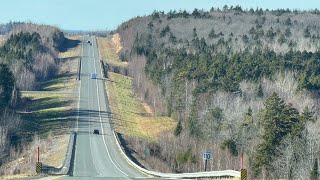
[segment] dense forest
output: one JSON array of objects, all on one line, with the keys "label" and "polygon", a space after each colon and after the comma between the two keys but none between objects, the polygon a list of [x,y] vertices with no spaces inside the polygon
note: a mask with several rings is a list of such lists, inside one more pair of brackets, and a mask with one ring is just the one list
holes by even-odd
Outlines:
[{"label": "dense forest", "polygon": [[245,164],[252,179],[262,178],[275,179],[283,178],[292,179],[309,177],[313,178],[317,170],[320,153],[319,134],[316,130],[319,126],[318,113],[320,109],[319,99],[320,81],[320,33],[320,13],[318,9],[306,11],[283,9],[272,10],[264,9],[243,9],[239,6],[224,6],[223,9],[213,8],[208,11],[196,9],[192,12],[182,11],[171,11],[167,13],[155,11],[149,16],[137,17],[121,24],[117,31],[121,37],[123,48],[119,55],[120,59],[129,62],[129,74],[133,79],[135,92],[152,106],[156,115],[166,115],[174,117],[178,122],[174,133],[175,139],[165,133],[157,143],[161,147],[172,146],[171,150],[159,148],[153,158],[161,160],[171,171],[180,172],[201,171],[202,160],[196,156],[204,151],[201,147],[212,149],[214,158],[209,165],[210,170],[239,169],[240,154],[244,152]]},{"label": "dense forest", "polygon": [[[4,44],[0,47],[0,166],[10,158],[10,149],[13,148],[19,149],[19,145],[24,145],[13,141],[13,139],[22,138],[26,137],[18,137],[20,127],[22,121],[20,117],[16,112],[17,106],[21,103],[20,90],[36,90],[40,88],[40,83],[54,76],[56,72],[56,65],[55,61],[57,52],[61,46],[64,40],[64,36],[61,31],[54,27],[37,25],[33,24],[15,23],[11,30],[5,34],[6,40]],[[12,26],[12,23],[6,26]]]}]

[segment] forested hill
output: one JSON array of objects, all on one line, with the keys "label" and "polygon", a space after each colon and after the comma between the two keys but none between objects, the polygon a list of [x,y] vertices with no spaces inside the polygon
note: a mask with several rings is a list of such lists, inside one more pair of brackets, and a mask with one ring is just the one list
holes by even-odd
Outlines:
[{"label": "forested hill", "polygon": [[[64,35],[58,28],[51,26],[39,25],[28,23],[20,23],[14,25],[13,29],[12,29],[4,35],[5,39],[3,43],[0,47],[0,147],[0,168],[10,157],[10,153],[21,149],[26,146],[26,142],[18,143],[12,138],[21,139],[31,138],[20,134],[22,121],[20,117],[16,112],[19,105],[20,109],[23,105],[20,95],[20,91],[31,90],[39,90],[41,83],[56,76],[58,64],[56,63],[57,53],[65,39]],[[16,150],[12,150],[13,146]]]},{"label": "forested hill", "polygon": [[[220,147],[230,153],[234,159],[239,158],[239,151],[245,152],[247,166],[250,170],[252,177],[289,178],[308,177],[311,169],[320,153],[320,144],[314,140],[320,137],[313,129],[319,125],[317,118],[320,107],[319,103],[320,77],[320,12],[316,10],[302,11],[285,9],[271,10],[254,9],[244,10],[239,6],[224,6],[223,10],[213,8],[209,11],[196,9],[192,12],[182,11],[171,11],[167,13],[155,11],[149,16],[137,17],[121,24],[117,30],[121,38],[123,48],[119,55],[121,60],[129,62],[129,75],[133,77],[135,91],[140,94],[153,108],[158,115],[167,115],[172,116],[179,122],[175,132],[176,138],[182,140],[181,145],[170,153],[161,156],[176,158],[180,153],[200,154],[191,148],[192,153],[183,151],[193,145],[191,139],[200,139],[199,143],[209,143],[215,148]],[[221,159],[211,165],[212,169],[240,168],[226,159]],[[187,160],[179,163],[179,168],[173,171],[186,171],[195,162]],[[316,143],[316,148],[311,148],[309,143]],[[174,140],[167,139],[168,144]],[[291,160],[283,163],[283,159]],[[169,160],[169,166],[173,166]]]},{"label": "forested hill", "polygon": [[39,83],[44,80],[50,77],[54,77],[56,65],[54,60],[57,56],[57,52],[61,49],[65,38],[63,34],[58,28],[51,26],[31,24],[32,23],[23,23],[19,24],[15,24],[13,28],[10,32],[5,35],[8,38],[0,49],[0,63],[10,66],[11,70],[15,76],[15,86],[21,90],[35,90],[39,87]]}]

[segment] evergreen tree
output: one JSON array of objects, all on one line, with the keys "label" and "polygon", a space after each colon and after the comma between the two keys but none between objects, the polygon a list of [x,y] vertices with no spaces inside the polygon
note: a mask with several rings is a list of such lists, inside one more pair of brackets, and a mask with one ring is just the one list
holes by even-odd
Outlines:
[{"label": "evergreen tree", "polygon": [[302,120],[305,122],[310,121],[314,122],[315,120],[314,116],[314,112],[310,111],[308,107],[309,106],[306,106],[303,111],[302,114]]},{"label": "evergreen tree", "polygon": [[257,95],[259,98],[263,98],[264,95],[263,90],[261,84],[259,84],[257,91]]},{"label": "evergreen tree", "polygon": [[0,64],[0,110],[8,106],[11,99],[13,88],[14,90],[14,75],[6,64]]},{"label": "evergreen tree", "polygon": [[264,142],[258,146],[257,155],[255,159],[253,167],[254,172],[255,176],[260,174],[263,167],[267,169],[270,165],[272,161],[272,159],[275,154],[276,148],[275,148],[280,142],[281,131],[279,131],[279,127],[281,124],[281,118],[282,111],[285,107],[285,105],[283,101],[276,93],[274,93],[266,100],[265,105],[265,109],[263,115],[263,121],[262,123],[264,131],[263,138]]},{"label": "evergreen tree", "polygon": [[208,37],[211,39],[215,38],[217,35],[216,36],[215,31],[216,30],[212,29],[209,34]]},{"label": "evergreen tree", "polygon": [[318,167],[318,159],[316,158],[310,175],[310,180],[318,180],[319,176]]},{"label": "evergreen tree", "polygon": [[285,35],[286,37],[290,37],[292,34],[290,28],[287,28],[285,31]]},{"label": "evergreen tree", "polygon": [[174,134],[175,136],[179,136],[183,128],[182,129],[182,124],[180,119],[175,129]]},{"label": "evergreen tree", "polygon": [[309,28],[308,26],[304,31],[304,36],[305,38],[309,38],[311,35]]},{"label": "evergreen tree", "polygon": [[196,38],[197,36],[197,31],[195,27],[193,29],[193,38]]}]

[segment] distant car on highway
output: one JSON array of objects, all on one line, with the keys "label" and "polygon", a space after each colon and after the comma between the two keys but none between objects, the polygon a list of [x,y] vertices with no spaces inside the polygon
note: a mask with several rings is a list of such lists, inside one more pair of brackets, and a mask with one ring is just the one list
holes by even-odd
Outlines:
[{"label": "distant car on highway", "polygon": [[91,73],[91,79],[96,79],[97,77],[97,73]]},{"label": "distant car on highway", "polygon": [[92,45],[92,43],[89,44]]},{"label": "distant car on highway", "polygon": [[98,129],[94,129],[93,134],[99,134],[99,130]]},{"label": "distant car on highway", "polygon": [[91,43],[88,39],[87,43],[90,43],[91,45]]}]

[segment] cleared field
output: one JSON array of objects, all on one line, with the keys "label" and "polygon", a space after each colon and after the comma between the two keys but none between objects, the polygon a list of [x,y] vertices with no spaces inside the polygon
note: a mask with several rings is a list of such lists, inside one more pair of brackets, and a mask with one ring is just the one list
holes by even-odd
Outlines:
[{"label": "cleared field", "polygon": [[126,62],[122,62],[119,58],[118,52],[122,49],[121,45],[120,36],[117,34],[113,35],[113,36],[105,38],[101,37],[97,37],[97,41],[100,55],[102,59],[105,59],[107,63],[112,65],[115,66],[122,67],[124,68],[128,66]]}]

